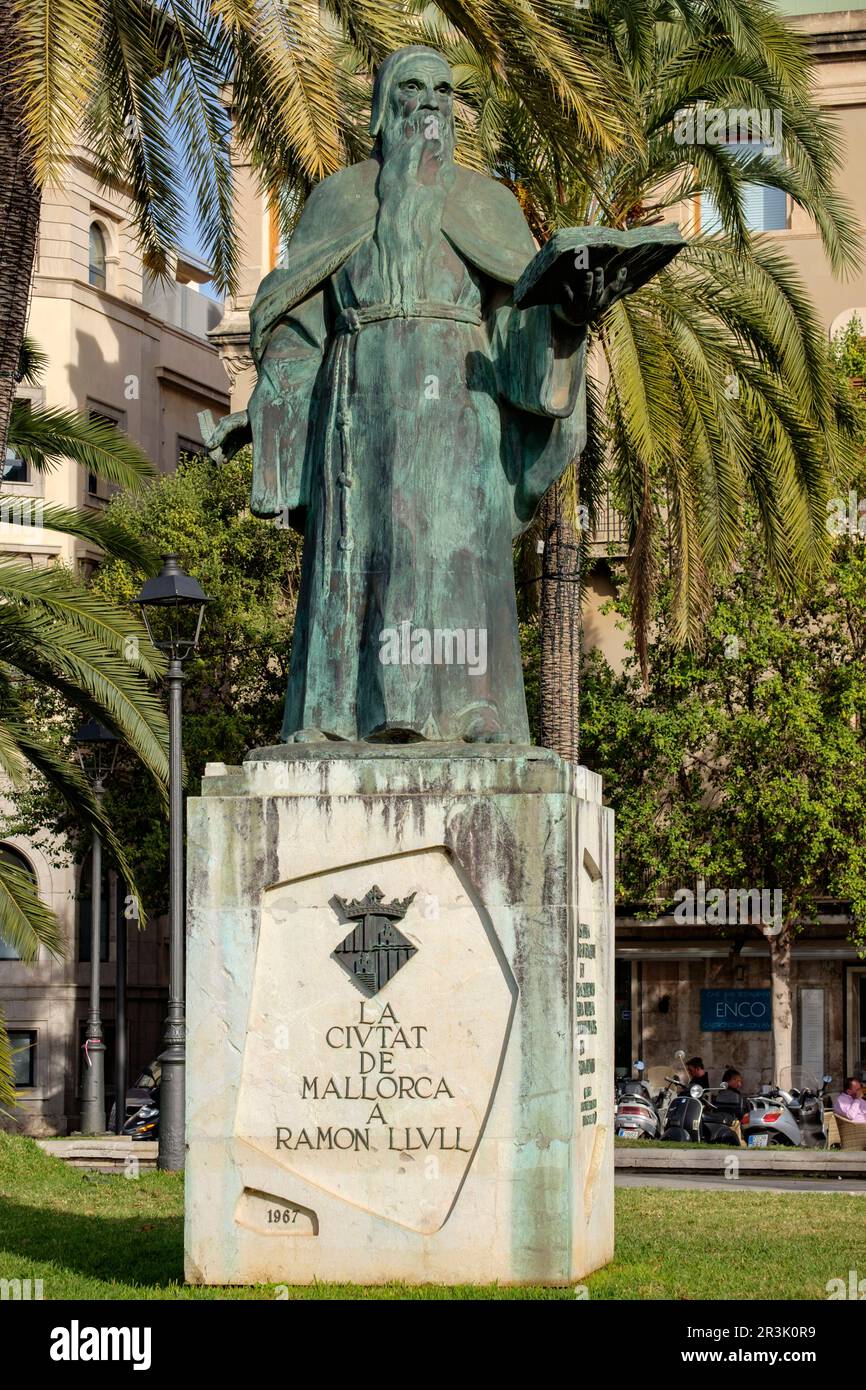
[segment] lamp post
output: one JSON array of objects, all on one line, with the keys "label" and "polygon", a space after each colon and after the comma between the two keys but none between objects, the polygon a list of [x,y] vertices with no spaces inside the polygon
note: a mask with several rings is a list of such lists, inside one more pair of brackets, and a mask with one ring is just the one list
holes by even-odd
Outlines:
[{"label": "lamp post", "polygon": [[126,1118],[126,1098],[128,1075],[127,1040],[127,918],[125,910],[121,911],[115,891],[116,946],[115,993],[115,1117],[114,1132],[120,1137]]},{"label": "lamp post", "polygon": [[[82,1093],[81,1128],[83,1133],[104,1133],[106,1116],[104,1061],[105,1048],[100,1006],[101,967],[102,841],[98,831],[94,831],[92,843],[91,885],[90,988],[89,1014],[86,1026],[85,1054],[86,1060]],[[91,782],[97,800],[101,802],[106,779],[115,768],[119,739],[92,717],[80,727],[74,736],[76,755],[84,773]]]},{"label": "lamp post", "polygon": [[183,1170],[185,1155],[184,868],[182,774],[182,706],[183,662],[197,651],[205,607],[209,601],[196,580],[183,571],[176,555],[165,555],[161,573],[145,583],[137,599],[151,642],[169,657],[167,677],[169,700],[169,999],[164,1036],[165,1050],[161,1055],[160,1104],[158,1167],[170,1171]]}]

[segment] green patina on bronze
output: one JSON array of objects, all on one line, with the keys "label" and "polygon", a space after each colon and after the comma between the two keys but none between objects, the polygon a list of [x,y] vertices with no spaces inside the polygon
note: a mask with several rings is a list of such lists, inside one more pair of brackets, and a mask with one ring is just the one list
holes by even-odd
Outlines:
[{"label": "green patina on bronze", "polygon": [[225,419],[209,444],[217,457],[251,436],[254,453],[253,512],[267,518],[287,509],[306,542],[282,737],[286,740],[529,742],[512,569],[512,541],[530,522],[541,498],[583,447],[586,432],[584,378],[587,323],[616,298],[637,288],[677,253],[683,243],[674,227],[625,232],[568,228],[538,252],[517,201],[503,184],[453,163],[452,75],[444,57],[414,46],[391,55],[376,75],[371,129],[376,141],[370,159],[328,177],[311,193],[289,245],[286,265],[265,277],[251,310],[251,345],[259,376],[247,412]]}]

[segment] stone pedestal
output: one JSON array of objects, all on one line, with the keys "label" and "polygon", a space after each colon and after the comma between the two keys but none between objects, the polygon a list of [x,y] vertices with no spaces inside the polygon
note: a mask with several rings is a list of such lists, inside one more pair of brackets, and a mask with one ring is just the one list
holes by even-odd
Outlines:
[{"label": "stone pedestal", "polygon": [[189,810],[188,1027],[186,1278],[193,1283],[569,1282],[606,1263],[613,1251],[613,825],[596,776],[541,749],[419,745],[410,748],[320,744],[259,750],[239,769],[213,764]]}]

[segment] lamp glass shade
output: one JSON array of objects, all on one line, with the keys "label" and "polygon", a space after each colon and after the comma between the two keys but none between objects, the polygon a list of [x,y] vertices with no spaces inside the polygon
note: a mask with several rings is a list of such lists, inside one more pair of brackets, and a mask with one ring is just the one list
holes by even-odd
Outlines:
[{"label": "lamp glass shade", "polygon": [[151,642],[174,658],[183,660],[196,650],[199,642],[205,607],[211,600],[205,595],[198,582],[183,570],[176,555],[165,555],[160,574],[147,580],[135,602],[139,605]]},{"label": "lamp glass shade", "polygon": [[82,724],[73,736],[73,741],[76,746],[76,757],[86,777],[95,785],[100,786],[114,770],[120,741],[118,737],[92,716]]}]

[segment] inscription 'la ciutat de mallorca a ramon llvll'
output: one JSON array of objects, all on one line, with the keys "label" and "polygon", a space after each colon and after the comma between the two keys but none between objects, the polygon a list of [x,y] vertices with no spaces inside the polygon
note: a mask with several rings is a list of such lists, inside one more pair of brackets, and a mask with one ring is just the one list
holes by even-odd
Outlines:
[{"label": "inscription 'la ciutat de mallorca a ramon llvll'", "polygon": [[[362,1002],[354,1022],[329,1025],[325,1033],[324,1044],[338,1055],[333,1059],[356,1063],[356,1074],[300,1077],[301,1100],[355,1100],[375,1103],[363,1129],[346,1125],[305,1127],[296,1133],[286,1126],[277,1126],[275,1147],[367,1151],[377,1147],[373,1133],[374,1127],[383,1126],[378,1132],[390,1151],[406,1152],[453,1148],[469,1154],[473,1145],[461,1143],[461,1127],[389,1126],[379,1102],[404,1099],[435,1100],[455,1097],[443,1075],[437,1079],[423,1072],[407,1074],[399,1070],[399,1060],[412,1064],[408,1053],[421,1053],[422,1066],[426,1059],[429,1024],[402,1024],[390,1004],[378,1012]],[[381,889],[375,884],[363,900],[334,899],[342,915],[356,924],[333,954],[365,997],[374,996],[417,951],[394,925],[403,917],[415,894],[401,901],[386,903]]]},{"label": "inscription 'la ciutat de mallorca a ramon llvll'", "polygon": [[197,1282],[572,1281],[612,1256],[613,821],[595,775],[529,743],[511,550],[544,496],[586,443],[585,371],[589,326],[604,311],[662,269],[683,246],[676,227],[561,229],[539,250],[510,189],[455,162],[453,73],[440,53],[413,45],[382,63],[372,90],[370,157],[320,182],[302,210],[282,265],[263,280],[249,316],[257,382],[247,408],[223,419],[206,442],[217,460],[253,443],[252,511],[263,518],[285,513],[305,538],[281,743],[249,752],[241,768],[211,764],[189,809],[187,1278]]}]

